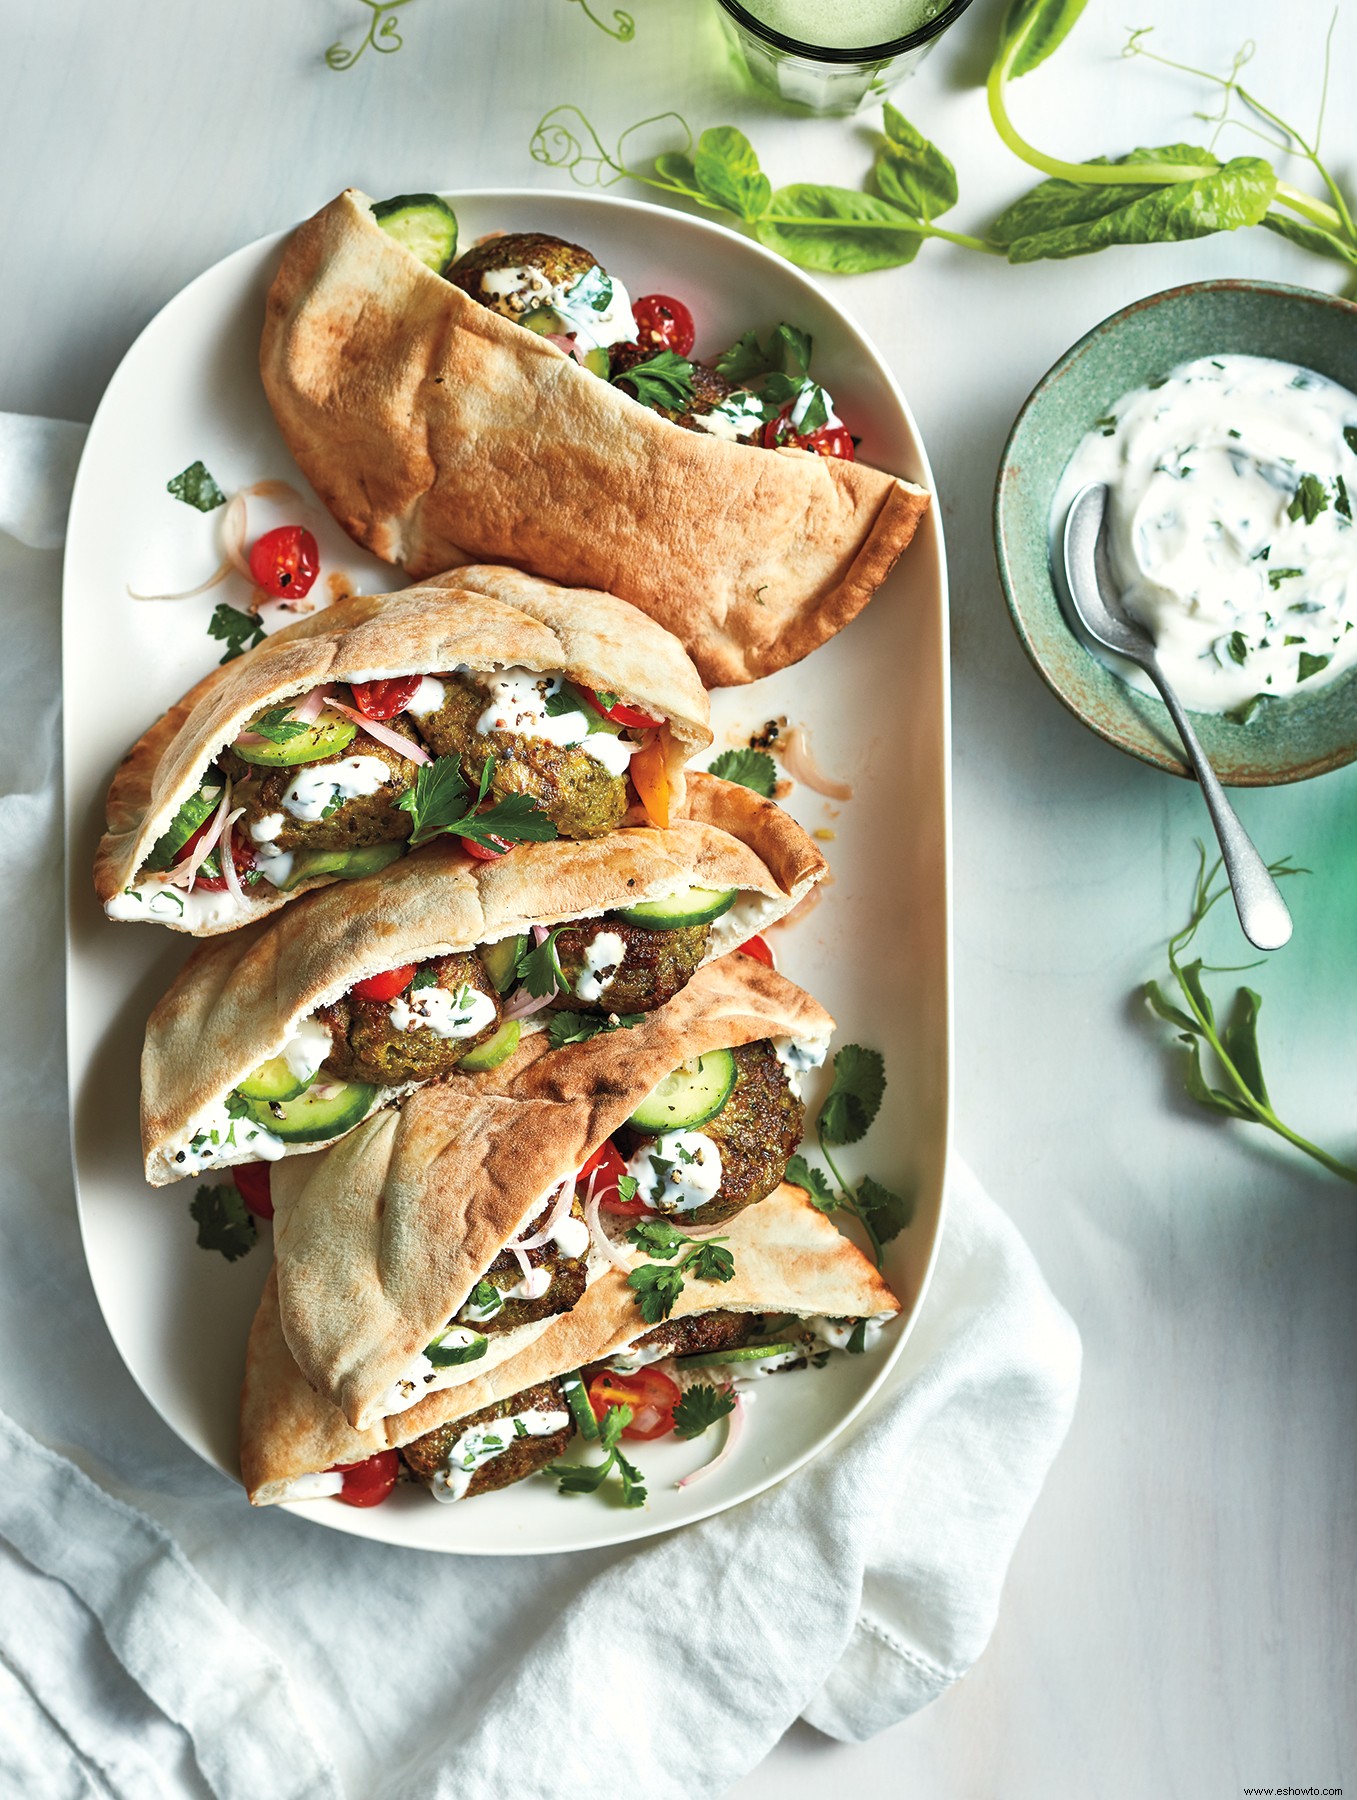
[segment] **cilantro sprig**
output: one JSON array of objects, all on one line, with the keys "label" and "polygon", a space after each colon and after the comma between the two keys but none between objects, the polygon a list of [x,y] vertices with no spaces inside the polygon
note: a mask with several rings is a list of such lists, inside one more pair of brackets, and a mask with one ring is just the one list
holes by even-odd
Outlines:
[{"label": "cilantro sprig", "polygon": [[264,640],[265,632],[257,616],[225,602],[216,604],[207,626],[208,636],[225,644],[226,648],[219,661],[219,666],[226,664]]},{"label": "cilantro sprig", "polygon": [[663,350],[646,360],[620,372],[614,379],[614,384],[627,384],[634,388],[636,399],[644,404],[679,411],[685,411],[692,402],[694,391],[694,366],[691,361],[669,350]]},{"label": "cilantro sprig", "polygon": [[831,1148],[856,1143],[865,1135],[880,1109],[886,1086],[884,1061],[879,1052],[856,1045],[844,1045],[834,1057],[832,1084],[815,1125],[816,1140],[833,1180],[799,1154],[788,1160],[786,1179],[804,1188],[817,1208],[827,1214],[842,1210],[859,1221],[866,1233],[877,1265],[881,1264],[884,1245],[906,1228],[913,1216],[914,1198],[894,1193],[869,1175],[853,1186],[843,1177],[831,1154]]},{"label": "cilantro sprig", "polygon": [[641,1023],[645,1015],[638,1013],[599,1017],[559,1010],[553,1016],[548,1026],[548,1037],[553,1049],[590,1040],[598,1035],[622,1029],[630,1029]]},{"label": "cilantro sprig", "polygon": [[701,1435],[711,1426],[734,1410],[735,1401],[732,1392],[707,1384],[698,1384],[686,1390],[673,1409],[674,1432],[681,1438],[692,1439]]},{"label": "cilantro sprig", "polygon": [[481,808],[493,780],[496,765],[493,757],[487,755],[475,795],[463,777],[458,757],[440,757],[418,768],[414,785],[401,795],[396,805],[409,813],[414,821],[409,843],[414,849],[442,834],[451,834],[495,849],[494,838],[506,843],[555,840],[557,828],[533,797],[514,793],[487,807]]},{"label": "cilantro sprig", "polygon": [[246,1255],[254,1246],[258,1237],[257,1226],[234,1183],[211,1186],[199,1186],[189,1205],[189,1211],[197,1227],[197,1244],[200,1248],[219,1251],[230,1263]]},{"label": "cilantro sprig", "polygon": [[688,1279],[722,1284],[732,1279],[736,1269],[733,1256],[724,1246],[726,1239],[706,1239],[695,1243],[664,1219],[639,1221],[628,1233],[628,1241],[662,1261],[642,1265],[628,1274],[628,1285],[636,1292],[638,1308],[646,1323],[654,1325],[668,1318]]},{"label": "cilantro sprig", "polygon": [[292,717],[290,707],[284,704],[267,709],[246,725],[245,730],[278,745],[283,745],[312,730],[309,725]]},{"label": "cilantro sprig", "polygon": [[744,786],[766,798],[772,798],[777,778],[776,764],[771,756],[763,751],[747,748],[723,751],[709,766],[709,772],[719,778]]},{"label": "cilantro sprig", "polygon": [[632,1407],[624,1405],[609,1407],[599,1425],[599,1443],[605,1454],[601,1462],[582,1464],[552,1463],[545,1472],[558,1479],[560,1494],[583,1494],[599,1492],[610,1475],[615,1473],[620,1487],[620,1502],[625,1508],[635,1508],[646,1504],[647,1494],[642,1473],[619,1449],[621,1435],[633,1418]]},{"label": "cilantro sprig", "polygon": [[562,969],[557,948],[558,939],[565,927],[561,926],[552,930],[543,941],[525,950],[518,958],[515,970],[516,978],[526,986],[530,995],[540,998],[570,991],[569,983]]},{"label": "cilantro sprig", "polygon": [[[1158,981],[1147,981],[1142,993],[1155,1015],[1177,1029],[1178,1042],[1185,1047],[1184,1077],[1187,1094],[1201,1106],[1220,1115],[1264,1126],[1342,1179],[1357,1184],[1357,1167],[1344,1163],[1285,1124],[1274,1110],[1264,1077],[1257,1031],[1262,998],[1253,988],[1238,987],[1228,1017],[1219,1021],[1203,980],[1206,974],[1241,972],[1258,964],[1238,966],[1208,965],[1199,957],[1188,963],[1181,961],[1211,911],[1229,890],[1228,882],[1218,880],[1222,866],[1219,860],[1208,868],[1205,847],[1198,843],[1199,860],[1189,920],[1168,942],[1166,953],[1169,970],[1184,1004],[1171,1001]],[[1285,858],[1269,865],[1270,873],[1277,878],[1309,873]],[[1207,1076],[1205,1056],[1214,1064],[1221,1086],[1213,1086]]]}]

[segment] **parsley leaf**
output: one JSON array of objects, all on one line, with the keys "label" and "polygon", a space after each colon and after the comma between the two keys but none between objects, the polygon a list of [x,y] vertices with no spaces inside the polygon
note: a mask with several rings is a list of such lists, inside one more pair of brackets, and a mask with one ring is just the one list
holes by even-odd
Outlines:
[{"label": "parsley leaf", "polygon": [[1348,425],[1343,428],[1343,436],[1348,448],[1357,454],[1357,425]]},{"label": "parsley leaf", "polygon": [[665,1219],[641,1220],[628,1231],[628,1241],[649,1254],[667,1261],[673,1259],[689,1242],[685,1235]]},{"label": "parsley leaf", "polygon": [[410,984],[410,989],[412,993],[440,984],[438,974],[431,961],[418,966]]},{"label": "parsley leaf", "polygon": [[766,798],[772,797],[776,780],[776,766],[772,757],[765,752],[752,749],[738,749],[724,751],[709,764],[709,772],[717,777],[746,787]]},{"label": "parsley leaf", "polygon": [[603,1018],[559,1010],[553,1016],[548,1026],[548,1037],[553,1048],[560,1048],[567,1045],[587,1041],[600,1034],[622,1029],[632,1029],[646,1016],[642,1014],[613,1015]]},{"label": "parsley leaf", "polygon": [[227,497],[200,459],[188,466],[166,484],[167,492],[177,499],[205,514],[225,504]]},{"label": "parsley leaf", "polygon": [[635,1290],[640,1314],[647,1324],[658,1324],[669,1317],[675,1303],[685,1284],[681,1269],[655,1264],[646,1264],[632,1271],[627,1278],[629,1286]]},{"label": "parsley leaf", "polygon": [[548,717],[565,716],[572,713],[583,712],[588,717],[587,705],[569,684],[564,682],[556,692],[547,694],[545,701],[545,712]]},{"label": "parsley leaf", "polygon": [[1299,653],[1297,679],[1300,683],[1319,673],[1329,665],[1332,660],[1332,655],[1318,655],[1305,651]]},{"label": "parsley leaf", "polygon": [[273,744],[285,744],[311,730],[310,726],[291,717],[291,707],[285,704],[270,708],[248,723],[244,730],[262,737]]},{"label": "parsley leaf", "polygon": [[885,1088],[884,1061],[879,1052],[854,1045],[846,1045],[835,1056],[833,1082],[820,1116],[820,1130],[824,1139],[835,1146],[855,1143],[864,1135],[879,1111]]},{"label": "parsley leaf", "polygon": [[1243,632],[1236,630],[1230,634],[1227,644],[1228,653],[1234,662],[1241,665],[1245,662],[1248,654],[1248,642]]},{"label": "parsley leaf", "polygon": [[1327,488],[1323,480],[1315,474],[1305,473],[1300,479],[1295,495],[1287,509],[1287,516],[1292,522],[1303,516],[1306,525],[1313,524],[1321,512],[1328,509],[1329,503]]},{"label": "parsley leaf", "polygon": [[515,971],[517,979],[526,985],[530,994],[538,998],[570,991],[569,984],[561,967],[557,950],[557,941],[565,927],[561,926],[552,931],[544,941],[521,954],[517,962]]},{"label": "parsley leaf", "polygon": [[620,1484],[620,1496],[623,1507],[632,1508],[644,1505],[647,1497],[643,1476],[640,1470],[624,1456],[619,1446],[622,1431],[632,1422],[633,1410],[625,1404],[607,1409],[599,1429],[599,1441],[606,1454],[602,1462],[587,1464],[551,1464],[545,1472],[558,1478],[561,1494],[594,1493],[600,1491],[608,1475],[615,1470]]},{"label": "parsley leaf", "polygon": [[746,331],[736,344],[716,358],[717,371],[738,386],[750,379],[776,372],[803,377],[809,372],[813,341],[808,333],[783,322],[773,332],[764,346],[755,330]]},{"label": "parsley leaf", "polygon": [[[630,1242],[663,1262],[642,1265],[629,1274],[628,1283],[637,1293],[639,1310],[646,1323],[656,1324],[669,1317],[688,1276],[706,1282],[728,1282],[736,1272],[732,1254],[722,1246],[725,1240],[703,1240],[695,1244],[665,1219],[639,1221],[627,1234]],[[684,1253],[673,1263],[681,1249]]]},{"label": "parsley leaf", "polygon": [[639,1185],[637,1178],[627,1175],[623,1175],[617,1178],[618,1198],[625,1203],[629,1203],[635,1198]]},{"label": "parsley leaf", "polygon": [[258,1233],[254,1218],[248,1211],[237,1188],[232,1184],[199,1187],[189,1206],[190,1214],[197,1226],[197,1243],[200,1248],[218,1250],[229,1263],[247,1254],[257,1241]]},{"label": "parsley leaf", "polygon": [[614,385],[625,383],[634,388],[636,399],[643,404],[681,411],[687,410],[693,398],[693,363],[669,350],[662,350],[652,357],[624,371],[614,378]]},{"label": "parsley leaf", "polygon": [[1336,512],[1341,516],[1351,521],[1353,517],[1350,496],[1343,476],[1339,474],[1336,478],[1336,494],[1334,505]]},{"label": "parsley leaf", "polygon": [[700,1384],[687,1389],[673,1408],[674,1432],[681,1437],[689,1440],[700,1436],[713,1424],[733,1411],[735,1402],[732,1394],[709,1384]]},{"label": "parsley leaf", "polygon": [[1278,590],[1282,581],[1300,577],[1304,572],[1298,568],[1276,568],[1268,570],[1268,577],[1270,588],[1274,591]]},{"label": "parsley leaf", "polygon": [[690,1272],[695,1279],[707,1282],[729,1282],[733,1277],[736,1270],[731,1252],[712,1241],[699,1244],[679,1266],[685,1272]]},{"label": "parsley leaf", "polygon": [[264,640],[265,633],[257,616],[224,602],[216,604],[207,627],[209,637],[225,643],[226,649],[219,662],[219,666],[231,661]]},{"label": "parsley leaf", "polygon": [[796,1154],[788,1162],[785,1174],[785,1180],[806,1190],[817,1208],[826,1213],[836,1210],[840,1204],[829,1181],[822,1171],[809,1164],[803,1156]]},{"label": "parsley leaf", "polygon": [[558,829],[531,796],[513,793],[482,812],[476,810],[493,780],[494,758],[487,757],[475,799],[463,777],[457,756],[441,757],[418,768],[414,784],[397,800],[397,805],[410,814],[414,823],[408,845],[413,849],[446,832],[484,844],[496,836],[508,842],[554,840]]}]

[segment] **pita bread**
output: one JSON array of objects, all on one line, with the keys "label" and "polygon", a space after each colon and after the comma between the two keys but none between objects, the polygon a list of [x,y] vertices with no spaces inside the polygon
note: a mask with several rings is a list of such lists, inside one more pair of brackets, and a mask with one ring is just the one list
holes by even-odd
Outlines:
[{"label": "pita bread", "polygon": [[[638,1318],[634,1295],[621,1271],[611,1269],[594,1282],[574,1310],[557,1318],[519,1355],[459,1387],[433,1395],[408,1411],[359,1431],[307,1384],[290,1352],[281,1326],[275,1273],[270,1274],[249,1338],[241,1406],[241,1469],[251,1503],[265,1505],[287,1500],[292,1481],[411,1442],[437,1427],[553,1377],[613,1354],[648,1329]],[[689,1280],[676,1300],[672,1317],[713,1310],[796,1314],[802,1317],[880,1317],[896,1314],[902,1304],[866,1257],[796,1188],[785,1183],[762,1203],[739,1214],[723,1229],[736,1264],[732,1281],[718,1286]]]},{"label": "pita bread", "polygon": [[[683,764],[711,742],[708,698],[679,642],[634,608],[608,593],[566,589],[508,570],[494,592],[496,571],[482,570],[486,590],[467,588],[453,575],[389,596],[354,596],[298,621],[204,678],[144,734],[119,765],[107,796],[107,829],[95,853],[95,889],[106,910],[127,889],[186,799],[197,789],[208,766],[260,710],[329,683],[451,671],[460,665],[479,670],[513,666],[563,674],[582,685],[604,689],[668,722],[667,761],[676,805],[683,800]],[[313,888],[340,878],[320,875],[288,891],[247,897],[246,907],[221,923],[199,927],[192,935],[213,935],[259,919]],[[635,807],[627,822],[642,823],[645,815]],[[171,929],[191,929],[164,919]]]},{"label": "pita bread", "polygon": [[[307,1379],[362,1430],[386,1413],[393,1386],[459,1308],[496,1254],[537,1214],[548,1191],[581,1166],[673,1068],[709,1050],[783,1037],[827,1043],[834,1021],[808,994],[753,959],[735,954],[708,965],[673,1000],[632,1027],[553,1051],[540,1033],[495,1071],[432,1083],[414,1093],[398,1111],[372,1115],[329,1153],[301,1155],[274,1170],[275,1246],[284,1334]],[[487,1358],[448,1372],[455,1382],[486,1374],[495,1360],[518,1347],[498,1343],[493,1333]]]},{"label": "pita bread", "polygon": [[427,845],[374,876],[331,884],[270,920],[206,941],[197,948],[149,1019],[141,1066],[141,1128],[147,1181],[166,1186],[186,1173],[253,1159],[248,1147],[200,1164],[183,1153],[201,1118],[255,1068],[280,1052],[302,1019],[367,977],[401,964],[464,950],[544,924],[599,914],[694,886],[741,889],[742,899],[714,925],[707,960],[715,959],[790,911],[826,871],[825,861],[808,835],[773,802],[704,773],[690,776],[686,806],[698,816],[675,820],[667,830],[634,827],[582,842],[524,843],[499,862],[477,861],[449,841]]},{"label": "pita bread", "polygon": [[931,502],[927,491],[868,466],[794,450],[766,451],[680,428],[588,372],[548,341],[484,307],[420,262],[374,221],[368,196],[349,189],[292,234],[268,297],[261,349],[261,376],[283,436],[316,491],[352,537],[417,578],[467,562],[505,563],[621,594],[680,637],[709,687],[742,684],[799,660],[854,618],[891,570]]}]

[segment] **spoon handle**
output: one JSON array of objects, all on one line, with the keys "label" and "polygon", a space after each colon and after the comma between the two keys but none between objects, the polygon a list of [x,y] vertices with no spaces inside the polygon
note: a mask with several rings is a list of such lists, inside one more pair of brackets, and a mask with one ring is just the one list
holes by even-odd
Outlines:
[{"label": "spoon handle", "polygon": [[1179,700],[1152,657],[1143,664],[1156,685],[1178,731],[1201,787],[1217,836],[1241,926],[1248,940],[1260,950],[1274,950],[1286,944],[1292,935],[1292,920],[1279,888],[1241,822],[1216,775]]}]

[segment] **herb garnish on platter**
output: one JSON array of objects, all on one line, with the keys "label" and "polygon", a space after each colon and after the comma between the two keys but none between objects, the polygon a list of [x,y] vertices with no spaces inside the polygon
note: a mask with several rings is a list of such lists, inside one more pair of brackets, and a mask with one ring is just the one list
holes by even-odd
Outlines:
[{"label": "herb garnish on platter", "polygon": [[[1200,958],[1185,964],[1181,959],[1212,909],[1229,891],[1228,882],[1220,879],[1222,865],[1219,860],[1208,868],[1205,847],[1198,844],[1199,861],[1189,922],[1169,940],[1166,951],[1169,970],[1184,1003],[1180,1006],[1169,999],[1158,981],[1146,982],[1143,995],[1157,1016],[1178,1029],[1178,1041],[1186,1047],[1184,1078],[1187,1095],[1210,1111],[1267,1128],[1345,1181],[1357,1183],[1357,1167],[1342,1162],[1286,1125],[1274,1111],[1263,1073],[1257,1032],[1262,998],[1253,988],[1238,987],[1227,1020],[1218,1020],[1203,979],[1206,974],[1243,972],[1236,968],[1205,964]],[[1276,878],[1308,873],[1285,858],[1268,865]],[[1222,1086],[1213,1086],[1208,1078],[1204,1057],[1210,1057]]]},{"label": "herb garnish on platter", "polygon": [[719,778],[744,786],[766,798],[772,798],[777,778],[776,764],[771,756],[765,752],[752,749],[738,749],[724,751],[709,764],[709,772]]},{"label": "herb garnish on platter", "polygon": [[219,1251],[229,1263],[247,1254],[258,1239],[257,1222],[245,1207],[243,1199],[234,1183],[198,1187],[188,1208],[197,1226],[197,1247]]},{"label": "herb garnish on platter", "polygon": [[601,1462],[586,1464],[552,1463],[544,1472],[559,1479],[560,1494],[596,1493],[600,1490],[608,1476],[615,1471],[620,1485],[620,1499],[623,1507],[634,1508],[645,1504],[647,1495],[642,1472],[624,1456],[619,1446],[622,1433],[632,1421],[633,1409],[624,1403],[608,1409],[600,1423],[599,1440],[605,1455]]},{"label": "herb garnish on platter", "polygon": [[673,1407],[673,1430],[681,1438],[692,1439],[701,1435],[711,1426],[734,1410],[735,1400],[730,1391],[706,1383],[695,1385],[687,1389]]},{"label": "herb garnish on platter", "polygon": [[226,504],[227,497],[200,459],[191,464],[166,484],[167,493],[205,514]]},{"label": "herb garnish on platter", "polygon": [[207,627],[209,637],[225,643],[226,647],[218,666],[234,659],[264,640],[265,632],[257,616],[225,602],[220,602],[215,607]]},{"label": "herb garnish on platter", "polygon": [[854,1187],[845,1180],[832,1158],[831,1148],[856,1143],[864,1136],[880,1109],[886,1083],[883,1059],[879,1052],[856,1045],[844,1045],[834,1057],[832,1084],[816,1124],[816,1141],[834,1179],[797,1153],[788,1162],[785,1179],[805,1189],[818,1209],[828,1214],[842,1210],[858,1220],[867,1234],[876,1264],[881,1266],[883,1246],[908,1226],[913,1214],[913,1199],[895,1194],[868,1175]]}]

